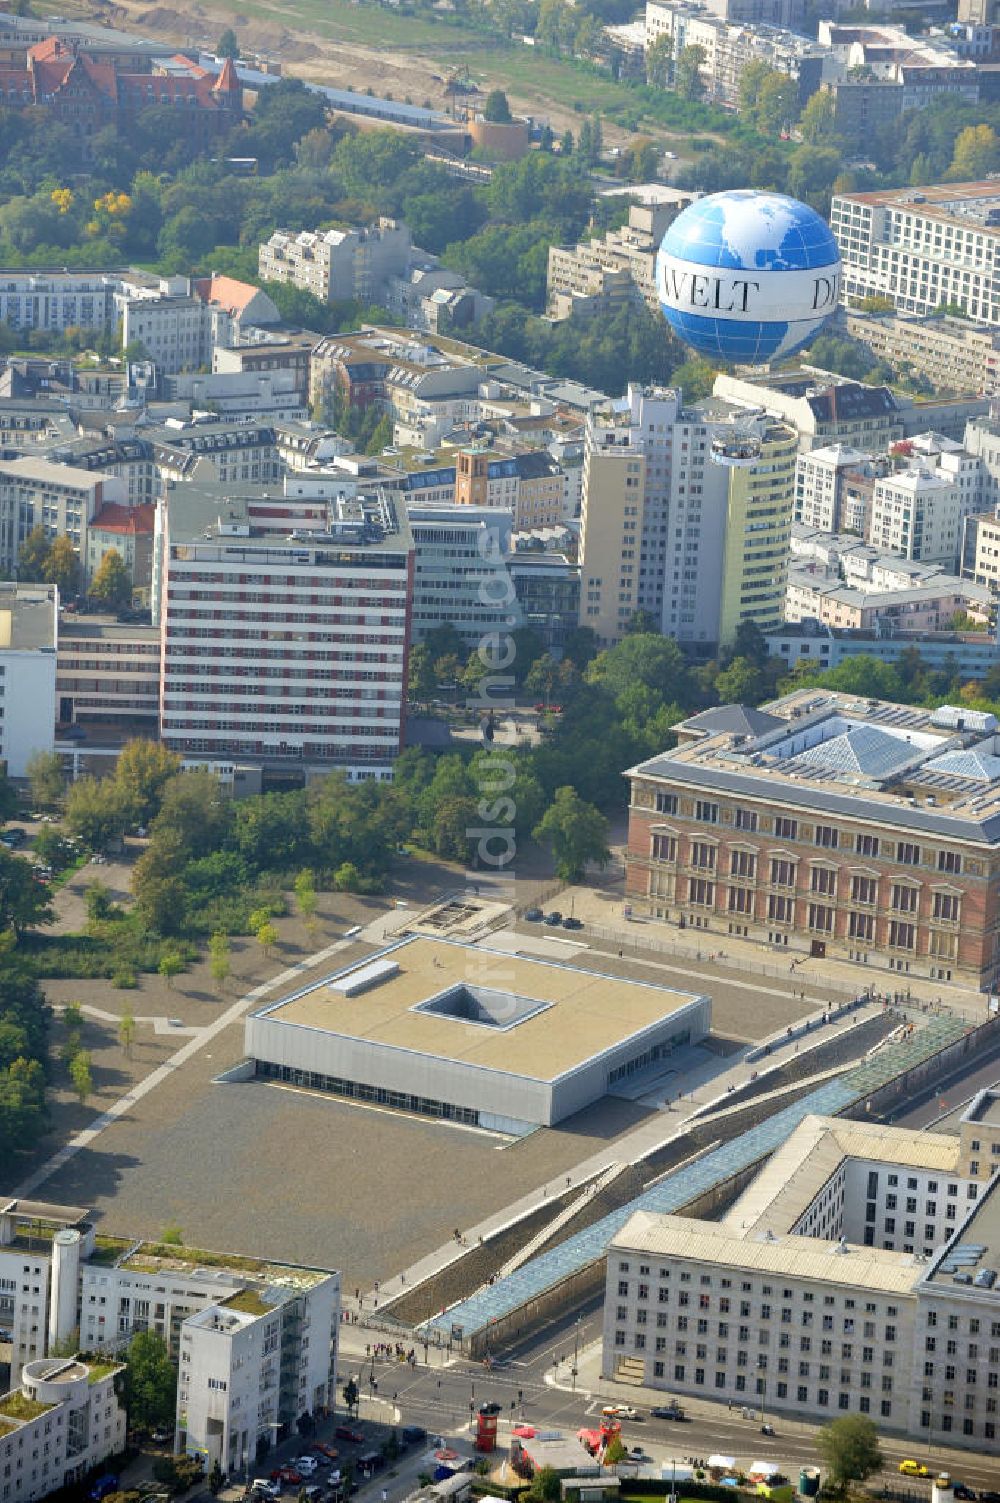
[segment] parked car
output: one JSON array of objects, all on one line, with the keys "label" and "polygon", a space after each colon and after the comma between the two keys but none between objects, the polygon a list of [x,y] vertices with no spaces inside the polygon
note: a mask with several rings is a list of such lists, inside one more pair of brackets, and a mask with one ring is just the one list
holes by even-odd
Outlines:
[{"label": "parked car", "polygon": [[930,1471],[926,1465],[913,1459],[905,1459],[899,1463],[899,1473],[903,1475],[926,1478],[931,1475]]},{"label": "parked car", "polygon": [[286,1483],[293,1486],[299,1486],[303,1480],[302,1474],[290,1464],[274,1469],[271,1474],[272,1481],[279,1483]]},{"label": "parked car", "polygon": [[104,1474],[97,1478],[92,1487],[89,1496],[93,1503],[99,1503],[112,1493],[118,1491],[119,1483],[118,1477],[113,1474]]},{"label": "parked car", "polygon": [[173,1440],[173,1430],[165,1427],[153,1428],[150,1439],[154,1442],[160,1444],[169,1442]]},{"label": "parked car", "polygon": [[562,922],[562,916],[559,911],[554,910],[544,916],[543,923],[549,927],[559,927]]},{"label": "parked car", "polygon": [[1000,1492],[993,1490],[981,1490],[979,1493],[979,1503],[1000,1503]]},{"label": "parked car", "polygon": [[319,1463],[313,1456],[308,1455],[304,1455],[297,1458],[293,1464],[296,1470],[307,1476],[311,1475],[318,1469]]},{"label": "parked car", "polygon": [[581,930],[584,926],[582,920],[571,915],[562,920],[562,927],[567,930],[576,931]]},{"label": "parked car", "polygon": [[335,1438],[353,1444],[359,1444],[363,1442],[364,1436],[362,1432],[352,1426],[346,1425],[340,1425],[336,1427],[334,1432]]},{"label": "parked car", "polygon": [[666,1406],[658,1406],[651,1409],[651,1415],[655,1418],[676,1421],[685,1421],[687,1417],[682,1407],[677,1404],[673,1404]]},{"label": "parked car", "polygon": [[637,1421],[643,1418],[633,1406],[626,1404],[613,1404],[602,1407],[602,1416],[623,1420]]},{"label": "parked car", "polygon": [[13,826],[4,830],[0,835],[0,842],[12,849],[19,847],[25,843],[26,838],[26,834],[24,830],[17,826]]},{"label": "parked car", "polygon": [[527,922],[541,922],[543,918],[543,910],[537,907],[530,907],[525,912],[524,917]]},{"label": "parked car", "polygon": [[312,1443],[311,1450],[315,1451],[331,1460],[336,1460],[339,1455],[338,1449],[326,1442],[318,1441]]},{"label": "parked car", "polygon": [[261,1478],[255,1478],[252,1483],[251,1492],[263,1498],[278,1499],[281,1495],[281,1488],[279,1484],[269,1479]]},{"label": "parked car", "polygon": [[423,1427],[414,1425],[403,1426],[400,1433],[402,1442],[407,1445],[414,1444],[419,1444],[427,1439],[427,1432]]},{"label": "parked car", "polygon": [[975,1490],[957,1481],[953,1487],[953,1497],[961,1503],[975,1503],[976,1497]]}]

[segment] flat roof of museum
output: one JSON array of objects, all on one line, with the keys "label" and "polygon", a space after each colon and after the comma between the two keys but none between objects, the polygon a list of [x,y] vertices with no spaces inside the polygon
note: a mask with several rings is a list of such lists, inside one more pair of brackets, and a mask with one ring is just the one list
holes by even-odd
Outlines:
[{"label": "flat roof of museum", "polygon": [[[581,970],[566,964],[504,953],[436,938],[412,937],[259,1011],[255,1016],[281,1023],[543,1081],[554,1081],[703,1000],[699,996],[652,984]],[[499,1015],[497,1023],[486,1023],[436,1010],[417,1010],[461,993],[481,997]],[[362,989],[348,993],[356,981]]]}]

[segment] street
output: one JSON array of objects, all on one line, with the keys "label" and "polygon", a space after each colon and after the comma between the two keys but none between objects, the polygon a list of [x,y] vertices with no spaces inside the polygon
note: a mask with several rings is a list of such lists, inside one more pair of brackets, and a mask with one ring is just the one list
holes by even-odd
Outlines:
[{"label": "street", "polygon": [[[760,1415],[745,1420],[737,1408],[681,1396],[688,1423],[651,1419],[649,1405],[666,1402],[667,1394],[650,1398],[649,1391],[603,1382],[598,1385],[601,1309],[596,1297],[578,1311],[558,1319],[497,1357],[493,1368],[442,1352],[442,1366],[419,1363],[414,1371],[403,1362],[374,1362],[378,1396],[373,1406],[367,1378],[373,1364],[364,1355],[365,1328],[346,1326],[340,1366],[344,1377],[356,1373],[363,1395],[361,1417],[388,1416],[389,1405],[398,1412],[397,1423],[422,1425],[433,1434],[467,1434],[471,1414],[484,1401],[501,1403],[500,1442],[509,1436],[511,1424],[524,1422],[574,1433],[582,1426],[595,1426],[603,1405],[611,1402],[630,1402],[645,1419],[624,1423],[625,1445],[641,1444],[656,1463],[717,1452],[734,1455],[746,1464],[757,1459],[780,1461],[795,1470],[802,1463],[815,1464],[819,1459],[815,1444],[816,1425],[789,1420],[770,1411],[766,1416],[777,1432],[773,1438],[760,1435]],[[898,1465],[903,1458],[914,1458],[978,1488],[996,1487],[1000,1464],[994,1459],[884,1435],[880,1441],[887,1465],[873,1484],[881,1483],[921,1499],[930,1497],[930,1482],[899,1476]],[[573,1352],[578,1342],[580,1355],[577,1393],[572,1392]]]}]

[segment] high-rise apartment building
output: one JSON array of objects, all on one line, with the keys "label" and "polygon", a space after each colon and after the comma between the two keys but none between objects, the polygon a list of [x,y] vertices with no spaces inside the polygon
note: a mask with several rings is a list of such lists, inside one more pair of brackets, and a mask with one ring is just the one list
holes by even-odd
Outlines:
[{"label": "high-rise apartment building", "polygon": [[646,611],[665,633],[706,652],[732,639],[741,620],[755,620],[764,628],[781,620],[793,504],[797,434],[789,425],[715,400],[685,408],[680,391],[632,387],[612,419],[594,417],[588,421],[581,514],[581,624],[592,626],[602,644],[619,640],[636,611]]},{"label": "high-rise apartment building", "polygon": [[984,181],[833,195],[830,221],[843,261],[842,294],[848,306],[871,295],[891,299],[897,311],[926,315],[947,304],[984,325],[1000,325],[1000,280],[994,275],[1000,250],[1000,181]]},{"label": "high-rise apartment building", "polygon": [[283,229],[276,230],[259,249],[259,269],[261,277],[266,280],[291,284],[311,293],[323,302],[346,300],[369,304],[384,297],[390,277],[402,277],[408,269],[412,250],[410,232],[406,225],[384,217],[374,225],[295,234]]},{"label": "high-rise apartment building", "polygon": [[154,539],[153,614],[162,631],[160,731],[164,743],[185,754],[225,760],[245,756],[281,764],[344,769],[350,778],[391,778],[393,760],[401,748],[413,573],[412,540],[404,508],[390,497],[335,497],[320,507],[281,498],[226,499],[212,516],[195,487],[177,486],[159,505]]}]

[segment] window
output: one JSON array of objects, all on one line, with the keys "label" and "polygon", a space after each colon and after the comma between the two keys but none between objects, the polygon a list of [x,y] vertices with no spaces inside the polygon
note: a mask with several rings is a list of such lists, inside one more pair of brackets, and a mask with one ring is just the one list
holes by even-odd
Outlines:
[{"label": "window", "polygon": [[654,833],[652,837],[651,852],[653,859],[661,861],[675,862],[677,853],[677,841],[675,837],[667,835]]},{"label": "window", "polygon": [[771,894],[768,898],[768,918],[776,923],[791,924],[794,920],[794,898]]},{"label": "window", "polygon": [[891,905],[894,910],[901,913],[914,914],[917,910],[919,889],[907,884],[894,883],[892,887]]},{"label": "window", "polygon": [[752,852],[741,850],[733,850],[730,854],[730,869],[731,875],[746,878],[754,878],[756,874],[756,855]]},{"label": "window", "polygon": [[850,911],[848,919],[848,932],[849,938],[873,943],[875,935],[875,915],[871,913],[861,913]]},{"label": "window", "polygon": [[657,791],[655,795],[655,809],[657,813],[675,815],[678,809],[678,799],[676,794]]},{"label": "window", "polygon": [[695,818],[701,822],[715,824],[719,823],[719,805],[713,801],[697,800],[695,806]]},{"label": "window", "polygon": [[794,862],[782,859],[771,859],[770,880],[772,885],[784,887],[794,887],[796,876],[796,866]]},{"label": "window", "polygon": [[836,872],[833,868],[821,867],[814,867],[811,872],[811,888],[812,892],[828,896],[836,895]]},{"label": "window", "polygon": [[958,852],[938,851],[937,867],[939,871],[958,875],[962,870],[962,857]]},{"label": "window", "polygon": [[758,829],[758,814],[756,810],[736,808],[734,821],[736,829],[755,833]]},{"label": "window", "polygon": [[753,894],[752,890],[747,888],[731,888],[728,893],[728,912],[744,915],[752,915],[754,907]]},{"label": "window", "polygon": [[783,816],[775,816],[775,834],[778,839],[796,840],[798,832],[796,819]]},{"label": "window", "polygon": [[830,849],[837,849],[839,844],[839,830],[835,826],[817,825],[815,832],[815,845]]},{"label": "window", "polygon": [[708,880],[700,878],[690,878],[689,883],[689,900],[692,905],[704,907],[714,907],[715,900],[714,883]]},{"label": "window", "polygon": [[691,843],[690,854],[690,861],[692,866],[711,871],[715,871],[717,849],[714,845],[696,841]]},{"label": "window", "polygon": [[851,898],[854,902],[867,905],[876,903],[877,897],[877,879],[868,876],[854,875],[851,881]]},{"label": "window", "polygon": [[933,918],[943,920],[957,922],[960,916],[960,898],[954,894],[935,892],[933,896]]},{"label": "window", "polygon": [[875,857],[879,855],[880,844],[879,837],[874,835],[858,833],[855,838],[855,850],[858,855],[869,857]]},{"label": "window", "polygon": [[913,951],[915,947],[915,940],[916,930],[914,925],[891,919],[889,929],[889,944],[891,948]]},{"label": "window", "polygon": [[808,926],[811,931],[830,934],[833,930],[834,908],[810,902],[808,909]]},{"label": "window", "polygon": [[896,859],[899,864],[914,865],[920,865],[921,854],[919,846],[906,842],[897,842],[896,853]]}]

